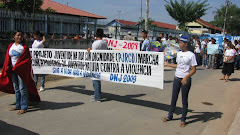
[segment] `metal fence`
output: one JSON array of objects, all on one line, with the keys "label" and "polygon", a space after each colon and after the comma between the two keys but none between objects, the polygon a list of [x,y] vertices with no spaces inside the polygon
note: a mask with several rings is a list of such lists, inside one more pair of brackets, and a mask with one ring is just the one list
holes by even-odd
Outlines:
[{"label": "metal fence", "polygon": [[97,19],[93,18],[69,15],[59,14],[24,14],[24,16],[21,12],[13,11],[8,11],[4,9],[0,9],[0,38],[7,38],[12,31],[17,30],[21,30],[25,33],[31,33],[36,30],[38,30],[46,34],[55,34],[60,36],[67,35],[85,34],[86,35],[91,34],[93,35],[96,29]]},{"label": "metal fence", "polygon": [[[98,21],[97,28],[103,28],[105,34],[110,35],[110,37],[116,38],[119,39],[123,38],[124,36],[128,34],[129,30],[131,32],[132,36],[138,38],[136,39],[142,40],[141,37],[141,30],[145,28],[142,27],[137,25],[135,26],[108,26],[108,22],[104,21]],[[184,34],[191,35],[191,33],[183,31],[177,30],[168,29],[164,28],[156,27],[151,27],[150,25],[148,32],[148,37],[153,39],[154,37],[158,37],[160,33],[162,33],[170,35],[174,37],[178,37],[180,34]]]}]

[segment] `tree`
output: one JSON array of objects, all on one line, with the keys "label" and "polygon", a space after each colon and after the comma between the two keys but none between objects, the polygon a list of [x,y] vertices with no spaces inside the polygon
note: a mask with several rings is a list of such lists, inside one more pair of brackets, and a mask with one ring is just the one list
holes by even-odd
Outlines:
[{"label": "tree", "polygon": [[[226,31],[231,34],[234,35],[240,35],[240,8],[235,5],[236,4],[229,3],[227,18],[226,27]],[[219,27],[223,28],[224,24],[224,20],[225,16],[226,7],[227,6],[223,5],[213,13],[215,13],[214,18],[214,20],[210,22],[212,24]]]},{"label": "tree", "polygon": [[42,3],[43,5],[43,0],[0,0],[1,1],[3,2],[2,7],[9,10],[14,11],[20,11],[24,14],[27,13],[31,13],[42,12],[41,7]]},{"label": "tree", "polygon": [[[156,20],[154,20],[150,18],[148,18],[148,26],[151,27],[157,27],[157,25],[153,24],[152,23]],[[144,26],[146,26],[145,23],[146,22],[145,19],[143,19],[137,23],[143,28],[145,28]],[[145,29],[145,30],[146,30],[147,29]]]},{"label": "tree", "polygon": [[55,10],[50,7],[47,8],[47,10],[46,8],[44,12],[47,13],[56,13],[56,10]]},{"label": "tree", "polygon": [[176,0],[173,3],[173,0],[170,0],[169,2],[166,0],[164,1],[168,3],[169,4],[165,4],[165,8],[168,12],[171,17],[179,23],[178,27],[182,30],[185,31],[189,30],[186,27],[186,23],[196,21],[194,20],[201,18],[204,14],[205,16],[206,12],[210,7],[207,7],[210,5],[205,3],[209,0],[204,0],[202,3],[200,0],[196,2],[192,1],[189,1],[188,4],[185,0],[181,0],[181,2],[179,2]]}]

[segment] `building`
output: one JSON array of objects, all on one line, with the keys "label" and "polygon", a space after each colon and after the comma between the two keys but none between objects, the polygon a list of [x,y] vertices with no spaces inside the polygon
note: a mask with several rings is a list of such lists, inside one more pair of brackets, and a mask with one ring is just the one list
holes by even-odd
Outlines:
[{"label": "building", "polygon": [[65,35],[71,35],[82,34],[86,36],[87,35],[92,35],[95,33],[98,19],[106,19],[106,17],[101,16],[97,15],[78,9],[62,4],[49,0],[43,0],[43,3],[41,7],[44,10],[50,7],[52,9],[56,11],[51,13],[44,14],[27,14],[23,15],[21,12],[13,11],[8,11],[4,9],[0,9],[0,18],[1,16],[0,25],[0,31],[1,35],[6,35],[3,33],[7,33],[17,29],[27,33],[31,33],[36,30],[38,30],[44,33],[46,33],[50,35],[53,34],[62,36]]},{"label": "building", "polygon": [[207,33],[211,34],[222,33],[223,30],[220,28],[213,25],[208,22],[205,21],[201,19],[197,19],[196,21],[188,23],[186,26],[188,27],[190,33],[195,34],[201,35],[202,34]]},{"label": "building", "polygon": [[[117,35],[118,38],[127,35],[130,30],[132,34],[132,35],[136,37],[140,37],[141,35],[141,27],[138,22],[128,21],[124,20],[114,19],[114,20],[110,22],[107,24],[108,28],[108,33],[111,35]],[[176,36],[183,33],[182,31],[176,30],[177,26],[176,25],[159,22],[156,22],[156,21],[152,23],[153,25],[153,27],[150,27],[148,32],[149,32],[148,36],[151,37],[157,37],[159,33],[163,33],[170,34],[174,36]]]},{"label": "building", "polygon": [[172,24],[163,23],[161,22],[156,22],[156,21],[151,24],[155,25],[160,28],[168,29],[172,30],[176,30],[177,26]]}]

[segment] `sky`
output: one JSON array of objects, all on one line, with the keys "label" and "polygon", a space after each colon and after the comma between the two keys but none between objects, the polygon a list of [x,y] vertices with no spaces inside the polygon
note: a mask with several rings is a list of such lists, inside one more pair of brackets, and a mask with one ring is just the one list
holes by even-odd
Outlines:
[{"label": "sky", "polygon": [[[141,0],[51,0],[53,1],[67,5],[67,2],[69,2],[68,5],[69,6],[95,14],[102,16],[109,18],[108,19],[103,21],[111,21],[115,19],[121,19],[129,21],[133,21],[137,22],[140,20],[141,14]],[[176,25],[177,23],[168,13],[166,10],[164,5],[167,4],[164,0],[148,0],[150,1],[149,8],[149,17],[154,20],[160,22],[162,22]],[[221,5],[225,5],[226,0],[208,0],[208,2],[207,2],[211,8],[207,10],[206,15],[204,15],[201,19],[205,20],[206,21],[212,21],[214,18],[214,11],[215,11],[221,7]],[[142,0],[143,10],[143,18],[145,18],[146,0]],[[232,3],[235,4],[239,7],[240,7],[240,0],[228,0]],[[199,1],[197,0],[192,0],[193,1]],[[190,1],[190,0],[186,0],[186,1]]]}]

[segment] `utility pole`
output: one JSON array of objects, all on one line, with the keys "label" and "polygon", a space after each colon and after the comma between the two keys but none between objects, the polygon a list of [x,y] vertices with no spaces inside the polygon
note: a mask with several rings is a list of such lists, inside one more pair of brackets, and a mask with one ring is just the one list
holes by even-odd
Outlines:
[{"label": "utility pole", "polygon": [[141,1],[141,16],[140,20],[142,21],[143,20],[142,9],[142,0]]},{"label": "utility pole", "polygon": [[70,1],[68,1],[66,2],[67,6],[72,2]]},{"label": "utility pole", "polygon": [[226,9],[224,22],[223,33],[223,38],[225,38],[226,26],[227,20],[228,8],[229,4],[228,6],[229,1],[227,0],[226,1]]},{"label": "utility pole", "polygon": [[119,20],[120,18],[121,11],[119,10],[117,11],[118,17]]},{"label": "utility pole", "polygon": [[146,0],[146,11],[145,24],[145,30],[148,31],[148,20],[149,16],[148,18],[149,14],[149,0]]}]

